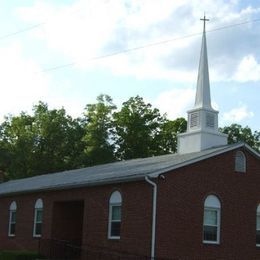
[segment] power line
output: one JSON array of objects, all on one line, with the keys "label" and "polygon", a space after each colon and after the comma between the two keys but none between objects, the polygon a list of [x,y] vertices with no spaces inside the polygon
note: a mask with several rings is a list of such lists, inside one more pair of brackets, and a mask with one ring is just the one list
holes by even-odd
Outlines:
[{"label": "power line", "polygon": [[248,24],[251,23],[259,22],[260,20],[260,18],[257,19],[249,20],[242,22],[238,23],[225,26],[217,28],[207,31],[208,32],[213,32],[221,30],[230,28],[235,27],[242,25]]},{"label": "power line", "polygon": [[[196,36],[201,35],[201,32],[197,32],[199,33],[195,33],[165,40],[147,44],[145,45],[135,47],[122,50],[94,57],[88,59],[87,61],[92,61],[99,60],[119,55],[131,52],[137,51],[143,49],[165,44],[180,40],[187,38],[190,38]],[[249,20],[242,22],[225,26],[216,28],[211,30],[208,30],[207,33],[210,33],[222,30],[247,24],[251,23],[260,22],[260,17],[259,19]],[[71,62],[69,63],[63,64],[48,68],[41,70],[42,73],[49,72],[67,67],[69,67],[73,66],[77,64],[77,62]]]},{"label": "power line", "polygon": [[42,72],[47,72],[60,69],[73,66],[77,64],[76,62],[72,62],[70,63],[64,64],[55,66],[55,67],[46,68],[46,69],[40,71],[40,72],[44,73]]},{"label": "power line", "polygon": [[[21,29],[8,34],[0,36],[0,40],[14,36],[22,33],[30,31],[42,26],[42,25],[52,23],[48,20],[52,20],[52,19],[57,17],[53,16],[52,18],[48,18],[46,21]],[[67,13],[66,15],[71,15],[77,13],[79,13],[83,11],[88,10],[92,7],[90,5],[86,8],[78,8],[75,10]]]},{"label": "power line", "polygon": [[[24,28],[13,32],[11,33],[10,33],[0,36],[0,40],[2,40],[16,35],[24,33],[30,31],[47,24],[51,23],[50,21],[54,18],[56,17],[54,16],[50,18],[43,22],[27,27]],[[81,12],[87,8],[85,8],[81,9],[79,8],[75,10],[67,13],[67,15],[69,15]]]},{"label": "power line", "polygon": [[2,40],[6,38],[7,38],[23,33],[37,28],[43,25],[44,24],[46,23],[44,22],[42,23],[36,24],[26,28],[16,31],[15,32],[0,36],[0,40]]}]

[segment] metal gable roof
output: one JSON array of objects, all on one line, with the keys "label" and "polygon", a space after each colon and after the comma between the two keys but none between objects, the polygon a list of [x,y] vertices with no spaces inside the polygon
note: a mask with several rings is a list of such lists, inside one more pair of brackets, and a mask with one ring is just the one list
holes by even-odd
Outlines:
[{"label": "metal gable roof", "polygon": [[65,189],[88,186],[100,185],[112,183],[127,182],[129,181],[142,180],[147,176],[151,178],[155,178],[162,174],[181,167],[206,159],[228,151],[239,148],[244,146],[248,150],[259,158],[260,158],[259,154],[257,153],[248,146],[244,144],[236,144],[234,145],[228,145],[209,149],[199,152],[184,154],[173,154],[123,161],[90,167],[44,175],[21,179],[8,181],[0,184],[0,196],[17,193],[25,193],[41,191]]}]

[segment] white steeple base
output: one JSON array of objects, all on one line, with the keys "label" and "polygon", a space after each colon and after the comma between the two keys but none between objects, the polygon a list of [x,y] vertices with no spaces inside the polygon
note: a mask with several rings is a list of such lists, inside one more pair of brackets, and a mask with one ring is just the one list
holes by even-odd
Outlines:
[{"label": "white steeple base", "polygon": [[182,134],[178,134],[178,153],[181,154],[189,153],[193,152],[197,152],[210,148],[225,145],[227,144],[227,136],[228,135],[217,132],[210,132],[198,130],[198,131],[187,132]]}]

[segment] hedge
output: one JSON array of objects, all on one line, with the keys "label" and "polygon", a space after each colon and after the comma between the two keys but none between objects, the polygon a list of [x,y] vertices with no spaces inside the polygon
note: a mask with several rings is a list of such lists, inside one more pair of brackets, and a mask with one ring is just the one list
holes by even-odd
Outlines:
[{"label": "hedge", "polygon": [[44,259],[40,257],[38,253],[34,252],[24,251],[0,251],[0,260],[29,260]]}]

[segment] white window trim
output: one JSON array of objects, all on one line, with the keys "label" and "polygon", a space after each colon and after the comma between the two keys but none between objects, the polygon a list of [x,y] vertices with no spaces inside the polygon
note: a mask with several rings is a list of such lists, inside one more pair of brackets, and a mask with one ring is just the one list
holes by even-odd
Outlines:
[{"label": "white window trim", "polygon": [[[247,163],[245,154],[243,154],[245,153],[241,151],[237,151],[235,157],[235,171],[239,173],[246,173],[246,166],[247,168],[246,163]],[[236,160],[238,159],[236,158],[239,158],[243,164],[242,166],[244,167],[240,168],[238,167],[242,165],[236,165],[240,162]]]},{"label": "white window trim", "polygon": [[112,221],[112,209],[114,206],[118,206],[122,207],[122,203],[110,203],[109,208],[109,218],[108,233],[108,239],[110,239],[119,240],[120,238],[120,236],[111,236],[111,232],[112,222],[120,222],[121,224],[121,218],[120,221]]},{"label": "white window trim", "polygon": [[43,222],[41,220],[41,222],[37,222],[37,213],[38,211],[42,211],[43,213],[43,208],[35,208],[34,213],[34,222],[33,233],[33,237],[34,237],[38,238],[42,236],[42,234],[36,234],[36,224],[40,224],[39,223],[42,225]]},{"label": "white window trim", "polygon": [[[221,214],[221,210],[220,208],[208,207],[204,207],[204,211],[202,212],[205,212],[205,210],[213,210],[217,211],[217,239],[216,241],[206,240],[204,240],[204,213],[203,216],[203,243],[206,244],[220,244],[220,225],[221,221],[220,220]],[[215,225],[214,226],[215,228]]]},{"label": "white window trim", "polygon": [[[256,242],[256,247],[260,247],[260,244],[257,244]],[[260,231],[260,229],[256,229],[256,231]]]},{"label": "white window trim", "polygon": [[[260,217],[260,206],[259,204],[257,208],[256,221],[256,232],[259,231],[260,231],[260,229],[257,229],[257,217]],[[260,244],[257,244],[256,242],[256,247],[260,247]]]},{"label": "white window trim", "polygon": [[13,235],[11,232],[11,225],[14,224],[16,225],[16,221],[14,222],[10,221],[12,220],[12,214],[15,213],[16,213],[16,209],[10,209],[9,212],[9,220],[8,235],[10,237],[15,237],[15,232]]},{"label": "white window trim", "polygon": [[37,222],[37,213],[38,211],[42,211],[43,213],[43,202],[41,198],[39,198],[35,203],[34,212],[34,216],[33,231],[33,237],[40,237],[43,235],[41,234],[36,234],[36,224],[42,223],[41,224],[41,226],[43,222],[42,220],[39,222]]}]

